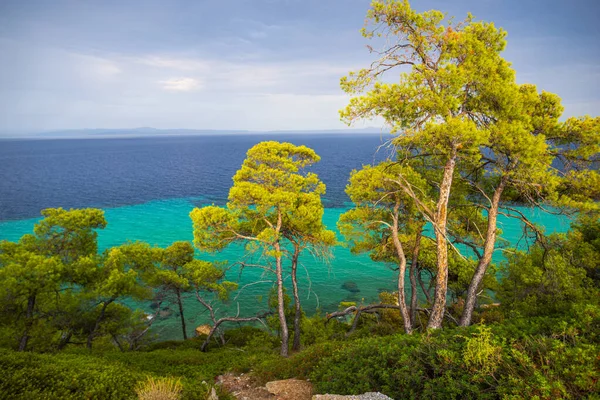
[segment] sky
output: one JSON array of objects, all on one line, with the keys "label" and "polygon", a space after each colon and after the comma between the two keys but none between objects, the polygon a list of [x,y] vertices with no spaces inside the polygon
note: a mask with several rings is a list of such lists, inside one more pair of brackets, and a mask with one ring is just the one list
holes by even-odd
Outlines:
[{"label": "sky", "polygon": [[[65,129],[153,127],[163,129],[173,128],[251,130],[307,130],[343,128],[338,112],[349,100],[339,87],[339,79],[350,71],[366,67],[372,58],[360,33],[370,1],[363,0],[34,0],[0,0],[0,132],[12,135]],[[566,117],[600,113],[600,0],[413,0],[412,5],[419,11],[439,9],[461,20],[470,11],[479,20],[491,21],[508,31],[508,45],[504,57],[513,63],[519,83],[533,83],[562,97]],[[355,127],[374,125],[368,121]]]}]

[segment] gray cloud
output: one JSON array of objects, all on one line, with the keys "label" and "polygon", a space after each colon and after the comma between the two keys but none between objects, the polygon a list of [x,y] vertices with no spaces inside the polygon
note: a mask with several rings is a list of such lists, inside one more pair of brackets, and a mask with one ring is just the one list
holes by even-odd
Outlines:
[{"label": "gray cloud", "polygon": [[[0,131],[37,131],[72,128],[98,128],[152,126],[159,128],[254,129],[310,129],[342,127],[337,112],[348,100],[339,87],[339,78],[349,71],[368,65],[371,58],[359,33],[370,0],[230,0],[217,2],[138,0],[123,2],[23,1],[7,0],[0,3]],[[581,0],[571,3],[549,0],[541,10],[534,0],[510,0],[506,3],[465,0],[450,3],[439,0],[414,2],[418,9],[441,8],[460,18],[471,9],[479,18],[495,21],[509,31],[506,56],[516,67],[519,81],[535,83],[541,89],[558,93],[563,99],[567,115],[597,114],[599,101],[599,29],[591,15],[589,3]]]}]

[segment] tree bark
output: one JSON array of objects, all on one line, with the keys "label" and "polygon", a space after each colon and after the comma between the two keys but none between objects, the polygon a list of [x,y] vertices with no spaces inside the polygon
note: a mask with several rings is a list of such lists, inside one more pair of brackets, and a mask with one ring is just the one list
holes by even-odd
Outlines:
[{"label": "tree bark", "polygon": [[294,322],[294,338],[292,348],[292,350],[297,351],[300,349],[300,334],[301,336],[300,328],[301,310],[301,306],[298,288],[297,277],[297,270],[298,262],[300,251],[300,245],[297,243],[293,243],[294,247],[294,252],[292,256],[292,275],[291,273],[293,288],[293,292],[295,309]]},{"label": "tree bark", "polygon": [[[278,314],[280,325],[281,342],[281,346],[280,355],[284,357],[288,357],[288,347],[289,335],[286,318],[285,311],[282,264],[281,256],[279,254],[276,258],[276,273],[277,287],[278,309]],[[276,252],[280,253],[280,244],[276,242],[275,247]]]},{"label": "tree bark", "polygon": [[468,289],[464,307],[458,326],[468,326],[471,324],[472,316],[477,300],[477,295],[481,283],[490,264],[495,246],[496,241],[497,223],[497,219],[500,201],[502,193],[506,185],[508,179],[506,175],[502,177],[500,182],[494,193],[490,207],[488,211],[488,219],[486,235],[484,243],[484,247],[483,254],[479,261],[476,269]]},{"label": "tree bark", "polygon": [[66,333],[67,334],[63,333],[59,342],[57,346],[57,350],[63,350],[70,342],[73,332],[70,330]]},{"label": "tree bark", "polygon": [[100,323],[104,320],[105,314],[105,312],[107,308],[114,300],[115,299],[111,299],[105,302],[104,302],[99,316],[98,317],[95,322],[94,328],[91,330],[87,338],[87,343],[86,345],[88,349],[92,349],[92,343],[98,329],[99,329]]},{"label": "tree bark", "polygon": [[182,328],[183,335],[184,341],[188,338],[187,336],[185,320],[183,306],[181,297],[181,293],[179,288],[177,288],[176,291],[178,305],[179,309]]},{"label": "tree bark", "polygon": [[426,288],[422,279],[421,272],[422,274],[423,269],[419,268],[417,272],[417,280],[422,290],[425,295],[427,303],[431,304],[431,296],[429,290],[429,288]]},{"label": "tree bark", "polygon": [[124,352],[125,350],[118,338],[116,334],[112,333],[111,336],[113,340],[118,347],[121,352]]},{"label": "tree bark", "polygon": [[20,339],[19,344],[18,351],[24,351],[27,349],[28,341],[30,337],[29,335],[31,328],[33,324],[33,315],[35,307],[36,297],[36,293],[28,297],[28,301],[26,313],[26,318],[24,331]]},{"label": "tree bark", "polygon": [[[283,277],[281,249],[281,245],[277,236],[274,246],[276,253],[276,275],[277,285],[278,307],[278,311],[281,333],[281,348],[280,355],[284,357],[288,357],[288,347],[289,335],[286,318],[285,311]],[[276,235],[279,235],[282,223],[282,216],[280,210],[278,213],[278,220],[276,230]]]},{"label": "tree bark", "polygon": [[437,205],[436,217],[434,223],[434,228],[436,239],[437,261],[437,266],[436,283],[432,310],[427,327],[429,329],[440,329],[442,326],[446,305],[447,288],[448,280],[448,247],[446,235],[447,231],[447,210],[457,155],[457,146],[453,145],[450,155],[445,165],[442,179],[440,187],[440,194]]},{"label": "tree bark", "polygon": [[399,201],[396,201],[392,217],[393,221],[392,228],[392,237],[398,258],[399,262],[399,272],[397,284],[398,286],[398,302],[403,320],[404,329],[407,334],[412,334],[412,324],[410,315],[406,304],[405,293],[405,287],[406,257],[401,243],[399,239],[398,230],[399,229],[398,222]]},{"label": "tree bark", "polygon": [[410,309],[410,316],[412,324],[412,328],[414,329],[416,324],[417,302],[417,272],[418,258],[420,250],[420,246],[422,235],[422,231],[423,227],[421,225],[417,231],[415,240],[415,244],[413,250],[411,263],[410,270],[411,296]]}]

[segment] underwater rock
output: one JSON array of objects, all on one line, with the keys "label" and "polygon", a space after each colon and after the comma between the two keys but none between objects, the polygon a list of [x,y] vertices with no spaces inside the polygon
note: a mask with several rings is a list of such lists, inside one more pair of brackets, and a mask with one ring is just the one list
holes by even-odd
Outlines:
[{"label": "underwater rock", "polygon": [[352,293],[356,293],[360,292],[360,290],[355,282],[351,281],[345,281],[341,286],[341,288],[348,291]]}]

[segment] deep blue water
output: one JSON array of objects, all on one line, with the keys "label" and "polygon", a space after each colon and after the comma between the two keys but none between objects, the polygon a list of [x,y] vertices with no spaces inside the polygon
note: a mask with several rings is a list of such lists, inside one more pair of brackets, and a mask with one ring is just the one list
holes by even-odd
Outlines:
[{"label": "deep blue water", "polygon": [[233,175],[240,166],[248,149],[260,141],[269,140],[287,141],[312,147],[323,159],[313,169],[327,185],[327,207],[337,207],[347,201],[344,191],[350,170],[390,155],[388,151],[375,152],[383,140],[379,135],[358,136],[324,135],[252,135],[105,139],[0,141],[0,221],[37,217],[41,209],[58,206],[65,208],[90,206],[109,207],[137,204],[159,199],[198,197],[220,204],[226,199]]}]

